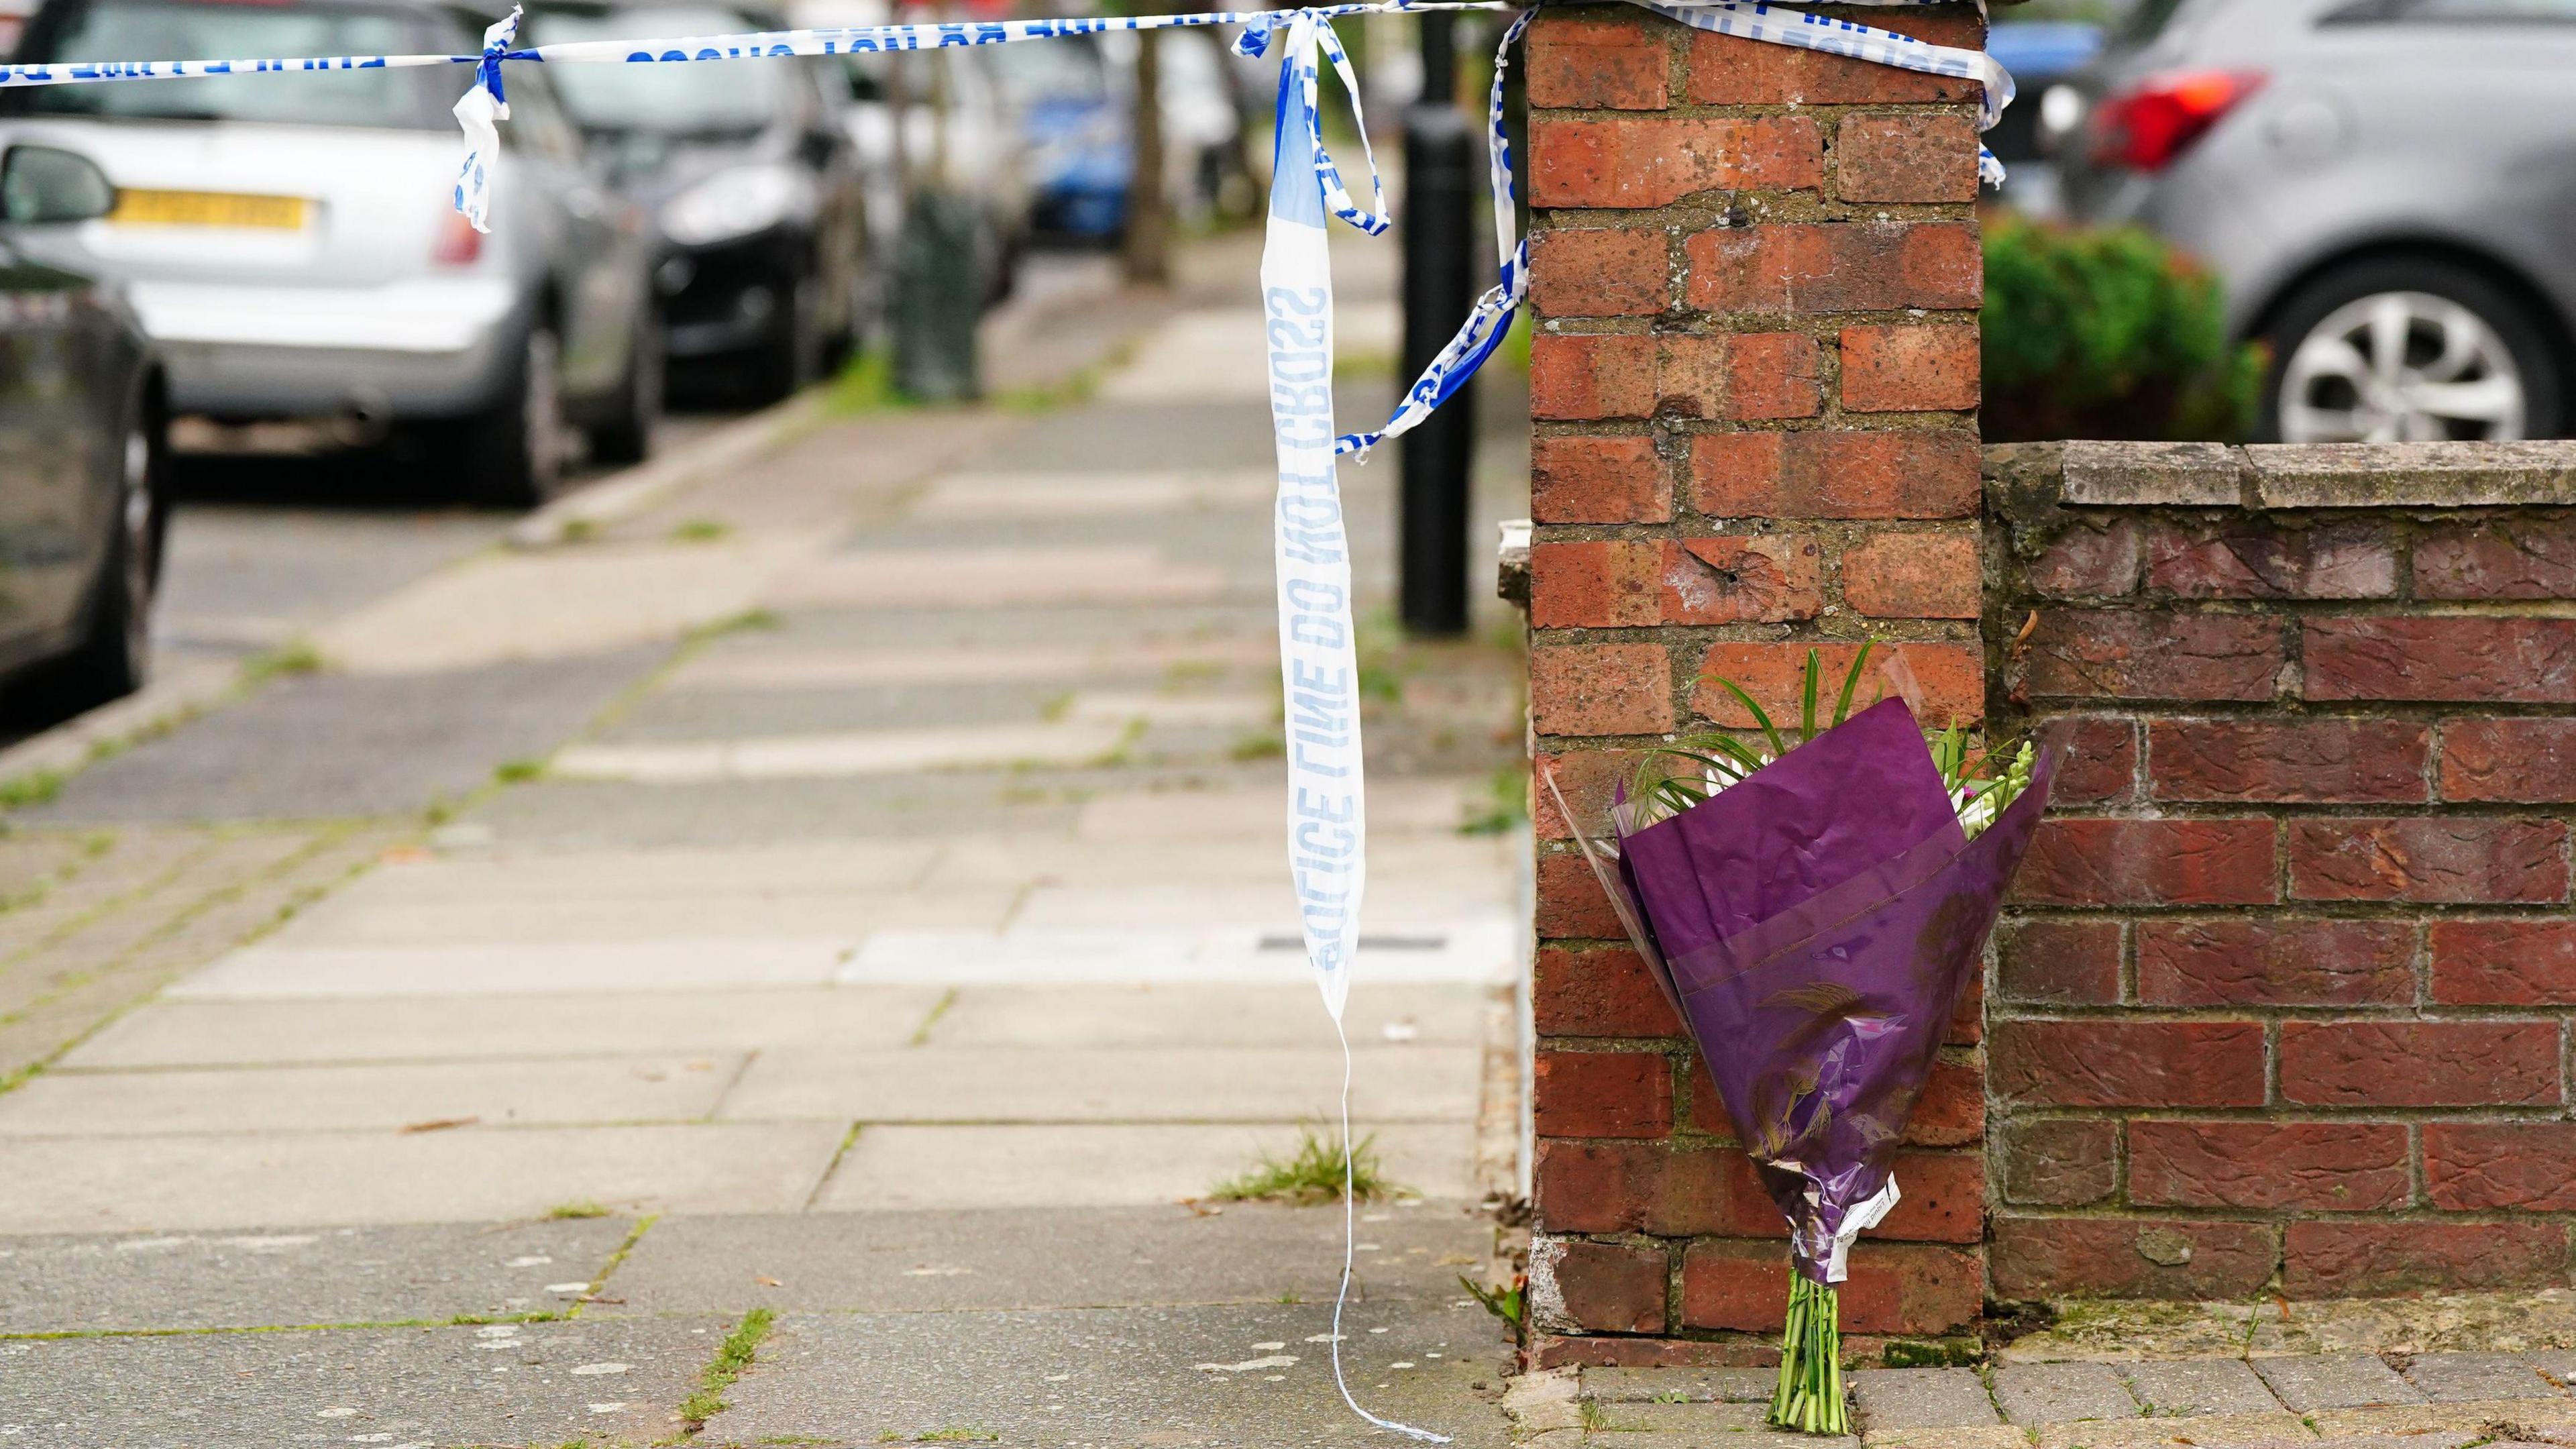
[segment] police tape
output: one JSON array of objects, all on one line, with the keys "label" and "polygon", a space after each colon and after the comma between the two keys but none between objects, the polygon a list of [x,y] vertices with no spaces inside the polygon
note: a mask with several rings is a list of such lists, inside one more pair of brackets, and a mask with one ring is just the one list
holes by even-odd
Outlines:
[{"label": "police tape", "polygon": [[[1350,1409],[1379,1429],[1438,1444],[1448,1437],[1370,1414],[1351,1394],[1341,1365],[1341,1325],[1355,1263],[1349,1120],[1351,1054],[1343,1022],[1366,882],[1366,821],[1353,572],[1336,462],[1408,431],[1464,386],[1507,336],[1527,293],[1527,242],[1519,236],[1504,102],[1508,55],[1536,13],[1512,0],[1370,0],[1289,10],[908,24],[517,47],[519,9],[491,25],[477,55],[395,55],[240,61],[108,61],[0,66],[0,88],[262,74],[475,65],[475,82],[453,109],[468,141],[453,204],[478,230],[486,229],[501,160],[497,122],[507,119],[505,64],[659,63],[926,50],[1124,31],[1242,26],[1233,48],[1248,59],[1279,52],[1280,78],[1261,286],[1277,474],[1273,529],[1288,785],[1285,835],[1307,956],[1344,1050],[1341,1125],[1345,1156],[1345,1259],[1329,1337],[1336,1386]],[[1351,63],[1331,24],[1338,17],[1430,11],[1517,11],[1500,36],[1487,103],[1490,182],[1499,277],[1377,430],[1337,436],[1333,417],[1334,315],[1327,237],[1329,219],[1376,237],[1391,225]],[[1629,0],[1694,29],[1981,83],[1986,127],[2013,97],[2012,77],[1984,52],[1946,46],[1764,0]],[[1344,87],[1367,166],[1369,205],[1354,201],[1324,141],[1319,83],[1326,63]],[[1942,0],[1841,0],[1848,5],[1919,6]],[[2000,181],[2001,169],[1981,147],[1981,174]]]}]

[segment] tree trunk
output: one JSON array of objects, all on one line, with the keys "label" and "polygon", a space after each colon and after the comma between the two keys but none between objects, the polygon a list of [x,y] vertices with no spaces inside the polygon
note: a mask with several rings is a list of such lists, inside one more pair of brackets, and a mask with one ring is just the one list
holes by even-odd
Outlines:
[{"label": "tree trunk", "polygon": [[1131,282],[1159,285],[1168,282],[1170,212],[1164,185],[1164,149],[1159,102],[1159,30],[1139,31],[1135,74],[1135,100],[1132,127],[1133,170],[1128,200],[1123,253],[1124,273]]}]

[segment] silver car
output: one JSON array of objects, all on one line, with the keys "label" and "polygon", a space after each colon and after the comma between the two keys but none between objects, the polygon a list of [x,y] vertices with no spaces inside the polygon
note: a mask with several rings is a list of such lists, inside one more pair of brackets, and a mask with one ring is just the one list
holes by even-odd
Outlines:
[{"label": "silver car", "polygon": [[[171,410],[229,421],[355,417],[375,432],[410,424],[467,492],[503,504],[542,501],[561,480],[575,427],[588,429],[594,455],[639,457],[660,404],[660,369],[640,217],[612,197],[536,66],[510,71],[506,153],[489,236],[471,230],[449,204],[463,143],[449,109],[472,73],[455,69],[362,70],[11,90],[0,95],[9,140],[64,148],[92,158],[119,190],[111,214],[25,243],[36,260],[119,281],[166,362]],[[203,0],[51,0],[32,18],[17,54],[22,62],[475,51],[480,23],[462,9],[378,0],[303,0],[250,4]]]},{"label": "silver car", "polygon": [[2576,62],[2576,0],[2146,0],[2096,64],[2038,98],[2044,141],[2062,162],[2066,208],[2080,222],[2142,224],[2199,258],[2223,279],[2236,332],[2268,341],[2273,355],[2260,423],[2265,436],[2290,441],[2505,439],[2561,435],[2572,421],[2568,388],[2576,376]]}]

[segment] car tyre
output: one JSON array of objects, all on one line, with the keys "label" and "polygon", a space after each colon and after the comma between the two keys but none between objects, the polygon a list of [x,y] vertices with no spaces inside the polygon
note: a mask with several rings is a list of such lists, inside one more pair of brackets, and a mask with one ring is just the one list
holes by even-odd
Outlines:
[{"label": "car tyre", "polygon": [[2412,441],[2458,439],[2506,440],[2557,436],[2564,423],[2563,370],[2557,348],[2532,317],[2533,309],[2483,273],[2454,261],[2429,256],[2388,256],[2344,264],[2309,281],[2284,300],[2263,332],[2271,352],[2258,427],[2265,441]]},{"label": "car tyre", "polygon": [[466,420],[454,439],[466,494],[478,501],[502,507],[527,508],[543,505],[561,489],[565,477],[568,436],[560,384],[560,344],[552,326],[541,322],[528,330],[499,402]]},{"label": "car tyre", "polygon": [[632,464],[649,456],[652,435],[664,412],[666,366],[662,326],[657,318],[648,318],[631,347],[627,372],[613,415],[589,434],[591,458],[601,463]]},{"label": "car tyre", "polygon": [[92,587],[80,642],[46,671],[36,685],[51,713],[69,715],[130,695],[147,683],[150,659],[150,613],[159,578],[165,519],[161,494],[161,451],[148,418],[139,418],[128,430],[121,444],[122,485],[106,558]]}]

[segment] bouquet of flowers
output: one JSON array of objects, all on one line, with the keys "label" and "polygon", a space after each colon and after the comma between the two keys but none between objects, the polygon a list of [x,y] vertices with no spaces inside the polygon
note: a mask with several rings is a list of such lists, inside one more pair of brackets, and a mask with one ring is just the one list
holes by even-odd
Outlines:
[{"label": "bouquet of flowers", "polygon": [[1926,732],[1901,697],[1851,710],[1870,650],[1863,646],[1820,729],[1821,661],[1809,651],[1799,724],[1786,732],[1734,681],[1715,680],[1750,712],[1759,742],[1720,732],[1685,738],[1654,752],[1614,798],[1611,839],[1578,838],[1636,944],[1692,1035],[1764,1186],[1789,1222],[1793,1281],[1772,1424],[1812,1433],[1848,1433],[1839,1359],[1838,1289],[1850,1243],[1898,1202],[1891,1161],[2042,810],[2059,749],[2020,739],[1978,750],[1957,726]]}]

